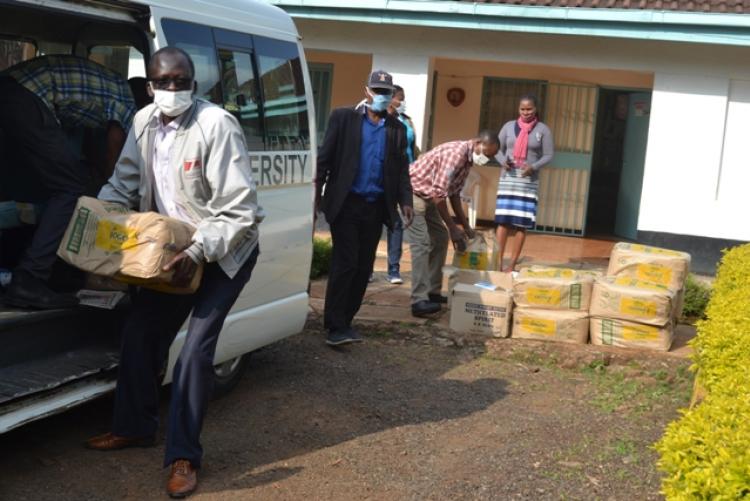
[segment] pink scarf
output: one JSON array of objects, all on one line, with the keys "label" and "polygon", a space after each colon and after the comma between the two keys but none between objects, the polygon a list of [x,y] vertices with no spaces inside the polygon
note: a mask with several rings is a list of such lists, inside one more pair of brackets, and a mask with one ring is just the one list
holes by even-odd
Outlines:
[{"label": "pink scarf", "polygon": [[515,142],[513,152],[514,161],[517,167],[522,167],[526,162],[528,146],[529,134],[538,122],[538,118],[535,116],[531,122],[524,122],[521,117],[518,118],[517,123],[520,127],[520,131]]}]

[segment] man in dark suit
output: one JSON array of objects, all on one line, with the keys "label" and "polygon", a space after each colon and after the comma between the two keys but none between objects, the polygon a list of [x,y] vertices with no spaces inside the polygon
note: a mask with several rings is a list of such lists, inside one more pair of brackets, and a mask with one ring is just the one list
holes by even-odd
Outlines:
[{"label": "man in dark suit", "polygon": [[362,337],[350,326],[354,316],[360,308],[372,269],[383,223],[391,229],[398,217],[397,204],[401,209],[406,227],[413,219],[411,184],[408,169],[406,132],[404,126],[387,112],[394,89],[391,75],[379,69],[371,73],[365,90],[366,104],[362,109],[340,108],[332,111],[324,140],[318,152],[317,164],[315,210],[322,210],[330,226],[333,242],[332,259],[325,299],[324,324],[329,333],[326,342],[333,346],[362,341]]}]

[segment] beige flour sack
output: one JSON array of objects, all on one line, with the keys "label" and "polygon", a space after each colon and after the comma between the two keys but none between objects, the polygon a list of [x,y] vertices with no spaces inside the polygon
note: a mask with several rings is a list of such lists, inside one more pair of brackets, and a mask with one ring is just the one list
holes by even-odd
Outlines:
[{"label": "beige flour sack", "polygon": [[546,278],[542,277],[520,276],[513,283],[513,296],[516,305],[520,307],[546,309],[588,311],[590,303],[593,279],[589,277],[580,277],[576,276],[570,277]]},{"label": "beige flour sack", "polygon": [[587,312],[563,310],[545,310],[526,308],[516,308],[513,313],[512,330],[512,337],[519,338],[558,341],[583,344],[587,343],[589,334],[589,318]]},{"label": "beige flour sack", "polygon": [[615,245],[611,253],[607,275],[633,278],[641,281],[655,283],[669,288],[675,291],[680,291],[683,287],[689,271],[691,258],[689,254],[682,252],[637,244],[633,244],[621,242]]},{"label": "beige flour sack", "polygon": [[602,277],[595,281],[592,294],[590,312],[591,316],[626,320],[659,326],[663,326],[671,321],[676,293],[666,287],[625,277]]},{"label": "beige flour sack", "polygon": [[120,281],[172,293],[191,293],[198,289],[202,273],[202,267],[198,268],[190,283],[185,286],[172,285],[174,271],[165,272],[161,269],[180,251],[190,245],[194,228],[183,222],[152,212],[142,213],[132,212],[118,204],[104,202],[90,197],[81,197],[56,254],[66,262],[82,270],[99,275],[113,277]]},{"label": "beige flour sack", "polygon": [[605,345],[621,347],[648,349],[666,351],[670,349],[673,339],[673,326],[671,322],[663,326],[655,326],[642,324],[625,320],[606,318],[592,317],[590,321],[591,343],[597,345]]}]

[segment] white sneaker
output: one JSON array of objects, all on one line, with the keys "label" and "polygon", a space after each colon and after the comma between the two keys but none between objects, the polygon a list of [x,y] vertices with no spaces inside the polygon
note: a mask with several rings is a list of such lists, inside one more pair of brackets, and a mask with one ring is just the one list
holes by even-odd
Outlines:
[{"label": "white sneaker", "polygon": [[392,284],[404,284],[403,280],[400,275],[389,275],[388,277],[388,281]]}]

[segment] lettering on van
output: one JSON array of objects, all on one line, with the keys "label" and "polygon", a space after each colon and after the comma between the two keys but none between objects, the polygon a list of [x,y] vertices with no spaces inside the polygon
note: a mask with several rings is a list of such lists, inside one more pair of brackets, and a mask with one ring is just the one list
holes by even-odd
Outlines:
[{"label": "lettering on van", "polygon": [[259,153],[251,152],[249,156],[252,174],[259,187],[306,183],[312,181],[312,171],[309,151],[290,151],[288,152],[265,152]]}]

